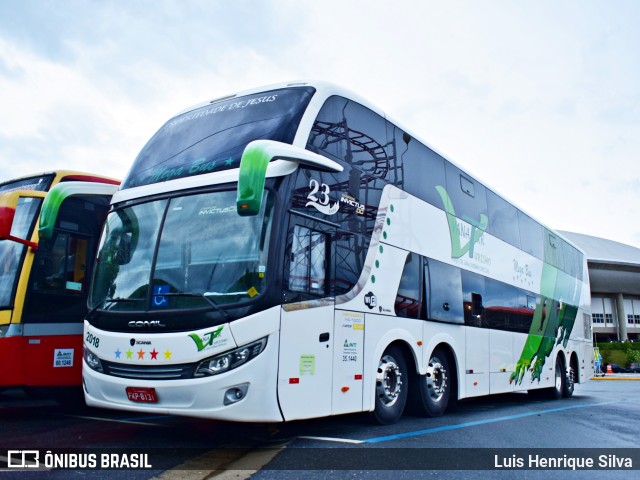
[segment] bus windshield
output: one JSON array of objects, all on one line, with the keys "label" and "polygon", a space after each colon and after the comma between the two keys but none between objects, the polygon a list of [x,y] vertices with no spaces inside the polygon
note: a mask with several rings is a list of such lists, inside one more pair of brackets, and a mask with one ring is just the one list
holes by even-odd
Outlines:
[{"label": "bus windshield", "polygon": [[[12,305],[13,291],[17,280],[24,251],[27,247],[19,243],[9,240],[0,240],[0,308],[10,308]],[[27,239],[31,232],[42,200],[34,198],[19,198],[11,230],[11,235],[18,238]]]},{"label": "bus windshield", "polygon": [[89,306],[106,310],[129,311],[177,309],[206,307],[217,309],[219,305],[230,305],[250,300],[262,293],[266,285],[267,258],[272,221],[273,197],[266,192],[262,211],[257,216],[245,217],[237,215],[235,206],[236,192],[232,190],[191,195],[153,201],[117,210],[109,215],[101,241]]},{"label": "bus windshield", "polygon": [[315,90],[309,86],[276,90],[218,101],[172,118],[153,136],[139,154],[122,185],[124,189],[190,176],[238,168],[243,150],[252,140],[267,139],[291,144],[302,116]]}]

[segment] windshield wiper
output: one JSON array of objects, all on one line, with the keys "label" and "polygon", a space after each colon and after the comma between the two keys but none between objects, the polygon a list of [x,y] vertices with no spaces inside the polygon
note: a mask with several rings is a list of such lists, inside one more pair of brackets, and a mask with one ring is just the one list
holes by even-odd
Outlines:
[{"label": "windshield wiper", "polygon": [[204,294],[195,292],[171,292],[167,293],[161,293],[155,294],[152,296],[157,297],[173,296],[180,297],[194,297],[203,299],[212,306],[214,310],[222,315],[226,320],[230,320],[230,315],[224,310],[217,305],[212,299],[208,298],[208,293]]},{"label": "windshield wiper", "polygon": [[235,292],[206,292],[202,295],[206,297],[210,297],[210,296],[214,297],[219,296],[223,296],[234,295],[232,296],[241,295],[247,295],[247,291],[239,291]]},{"label": "windshield wiper", "polygon": [[133,302],[145,301],[143,299],[126,298],[120,297],[114,297],[116,298],[105,299],[100,302],[90,310],[87,314],[87,319],[91,319],[91,318],[95,312],[106,304],[109,303]]}]

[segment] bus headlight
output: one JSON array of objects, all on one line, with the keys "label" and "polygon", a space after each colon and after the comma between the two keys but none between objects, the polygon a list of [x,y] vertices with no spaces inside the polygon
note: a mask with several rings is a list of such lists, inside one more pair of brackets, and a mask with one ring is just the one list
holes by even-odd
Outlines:
[{"label": "bus headlight", "polygon": [[203,377],[216,375],[231,370],[240,366],[259,355],[265,348],[267,341],[267,336],[257,341],[247,345],[228,352],[205,359],[198,365],[193,377]]},{"label": "bus headlight", "polygon": [[103,373],[103,368],[100,359],[88,349],[85,347],[83,350],[83,356],[86,363],[90,368],[98,372]]}]

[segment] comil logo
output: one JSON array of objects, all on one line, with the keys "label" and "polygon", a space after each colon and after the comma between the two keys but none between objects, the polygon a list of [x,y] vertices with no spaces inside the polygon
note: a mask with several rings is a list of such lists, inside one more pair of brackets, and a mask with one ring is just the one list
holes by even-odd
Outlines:
[{"label": "comil logo", "polygon": [[8,468],[39,468],[40,464],[39,459],[39,450],[9,450],[7,453],[7,464]]}]

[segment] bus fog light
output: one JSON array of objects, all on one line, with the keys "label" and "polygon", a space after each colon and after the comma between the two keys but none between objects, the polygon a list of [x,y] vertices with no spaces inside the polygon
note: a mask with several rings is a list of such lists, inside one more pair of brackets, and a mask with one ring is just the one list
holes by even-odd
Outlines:
[{"label": "bus fog light", "polygon": [[226,391],[224,397],[224,405],[229,405],[238,402],[246,397],[247,392],[250,384],[243,384],[231,388]]}]

